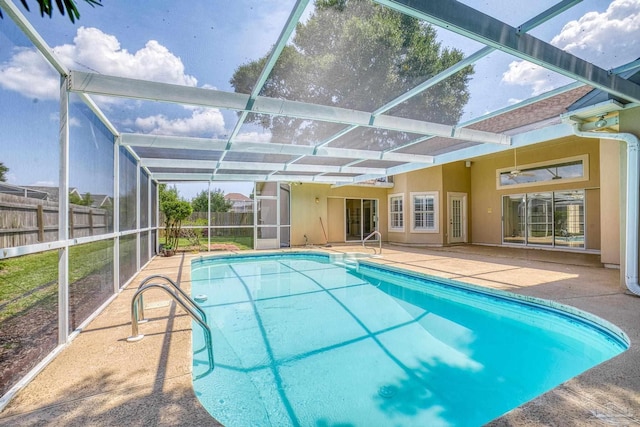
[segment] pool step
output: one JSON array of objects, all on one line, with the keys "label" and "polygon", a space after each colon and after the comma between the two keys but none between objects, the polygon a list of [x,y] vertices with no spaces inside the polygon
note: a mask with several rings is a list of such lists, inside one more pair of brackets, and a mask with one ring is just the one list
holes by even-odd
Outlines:
[{"label": "pool step", "polygon": [[379,256],[363,253],[358,252],[354,253],[348,253],[330,254],[330,263],[341,266],[345,268],[352,269],[357,269],[359,266],[359,260],[361,260]]},{"label": "pool step", "polygon": [[353,259],[346,259],[346,258],[339,261],[335,261],[334,264],[345,268],[350,270],[357,269],[358,267],[358,261]]}]

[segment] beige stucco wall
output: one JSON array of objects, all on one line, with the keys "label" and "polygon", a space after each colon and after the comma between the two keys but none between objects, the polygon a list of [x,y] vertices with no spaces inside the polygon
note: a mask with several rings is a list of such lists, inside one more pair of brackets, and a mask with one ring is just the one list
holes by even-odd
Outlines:
[{"label": "beige stucco wall", "polygon": [[[400,175],[394,176],[394,188],[388,190],[388,195],[404,194],[404,231],[400,232],[394,231],[388,231],[388,241],[394,243],[413,245],[428,245],[441,246],[444,242],[444,235],[446,228],[444,223],[445,217],[446,194],[443,194],[443,166],[436,166]],[[427,191],[434,191],[438,192],[439,198],[439,229],[438,233],[412,233],[410,226],[410,205],[411,201],[410,196],[410,192],[424,192]],[[388,226],[388,222],[384,226]]]},{"label": "beige stucco wall", "polygon": [[557,191],[576,189],[586,189],[586,225],[588,234],[586,245],[588,249],[600,249],[600,180],[599,165],[600,159],[599,140],[574,137],[568,137],[562,139],[516,149],[518,166],[522,165],[587,154],[589,158],[590,172],[588,180],[574,183],[566,183],[503,189],[496,189],[496,169],[514,167],[514,155],[513,150],[472,159],[471,172],[471,193],[473,197],[470,203],[470,215],[473,226],[472,243],[500,245],[502,233],[502,195],[517,194],[530,192]]},{"label": "beige stucco wall", "polygon": [[385,241],[387,233],[386,227],[387,221],[387,189],[382,187],[348,186],[333,188],[329,185],[323,184],[303,183],[291,186],[291,196],[293,202],[291,208],[291,246],[300,246],[305,244],[305,234],[307,238],[307,243],[318,245],[329,243],[341,243],[345,241],[344,230],[344,198],[374,199],[378,201],[379,227]]},{"label": "beige stucco wall", "polygon": [[[575,137],[569,137],[527,147],[518,148],[517,155],[518,166],[587,154],[589,161],[589,180],[570,183],[556,183],[515,188],[498,189],[496,185],[496,169],[514,167],[513,150],[472,159],[468,168],[464,161],[437,166],[394,176],[394,188],[349,186],[333,188],[329,185],[305,183],[292,186],[292,245],[340,243],[345,241],[345,198],[377,200],[379,216],[378,227],[385,241],[398,244],[439,246],[448,244],[448,206],[447,195],[451,193],[467,193],[467,242],[497,245],[502,244],[502,195],[578,189],[586,189],[585,211],[586,245],[587,249],[602,251],[603,263],[618,264],[620,256],[618,237],[620,233],[619,209],[610,208],[620,206],[619,187],[620,144],[614,141],[603,141],[601,148],[600,140]],[[439,194],[439,231],[435,233],[412,233],[410,227],[410,193],[433,191]],[[388,196],[396,194],[404,194],[405,208],[405,228],[403,232],[391,232],[388,228]],[[637,132],[640,133],[640,121],[636,122]],[[600,170],[607,171],[601,181]]]},{"label": "beige stucco wall", "polygon": [[600,169],[607,172],[601,174],[601,208],[600,221],[601,227],[600,231],[601,237],[601,262],[606,265],[610,265],[615,266],[620,264],[620,237],[621,233],[620,226],[620,218],[621,212],[624,212],[620,196],[620,169],[621,153],[624,144],[619,141],[603,139],[600,142]]},{"label": "beige stucco wall", "polygon": [[473,198],[469,205],[470,216],[473,227],[472,242],[476,243],[491,244],[501,244],[501,197],[497,192],[495,182],[495,173],[496,169],[504,167],[511,162],[513,164],[513,154],[506,152],[494,155],[472,159],[470,171],[471,175],[471,191]]},{"label": "beige stucco wall", "polygon": [[345,198],[332,197],[328,199],[328,219],[327,223],[328,227],[327,233],[328,233],[328,242],[340,242],[345,240],[345,229],[344,225],[346,220],[345,209]]}]

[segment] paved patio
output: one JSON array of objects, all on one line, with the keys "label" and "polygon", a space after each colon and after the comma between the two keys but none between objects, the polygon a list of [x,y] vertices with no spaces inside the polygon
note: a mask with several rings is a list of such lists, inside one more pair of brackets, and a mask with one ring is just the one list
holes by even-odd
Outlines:
[{"label": "paved patio", "polygon": [[[145,298],[146,316],[152,320],[140,327],[146,338],[136,344],[125,341],[131,333],[130,312],[131,298],[141,280],[152,274],[164,274],[178,280],[183,289],[190,289],[190,260],[205,254],[184,254],[168,258],[156,257],[120,295],[95,319],[30,383],[15,397],[0,415],[0,426],[220,426],[201,406],[194,395],[191,379],[191,320],[182,310],[169,303],[165,294],[149,292]],[[384,246],[383,257],[374,261],[451,279],[553,300],[588,311],[613,323],[626,332],[633,344],[628,351],[592,369],[492,422],[492,426],[601,426],[605,425],[640,426],[640,298],[629,294],[619,286],[619,271],[602,268],[596,255],[473,246],[427,249]],[[362,246],[336,246],[316,249],[334,253],[363,251]]]}]

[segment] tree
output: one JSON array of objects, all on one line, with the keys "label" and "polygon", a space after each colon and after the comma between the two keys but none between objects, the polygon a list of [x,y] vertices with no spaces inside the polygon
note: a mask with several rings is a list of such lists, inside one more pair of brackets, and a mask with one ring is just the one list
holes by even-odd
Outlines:
[{"label": "tree", "polygon": [[89,206],[93,203],[93,199],[90,193],[88,192],[83,196],[81,196],[74,192],[70,192],[69,195],[69,203],[72,204],[83,206]]},{"label": "tree", "polygon": [[[211,192],[211,212],[226,212],[230,211],[233,205],[233,203],[224,198],[224,192],[220,189],[216,189]],[[207,212],[209,207],[207,197],[207,190],[202,190],[193,198],[191,202],[194,212]]]},{"label": "tree", "polygon": [[[56,5],[59,12],[64,16],[65,10],[72,23],[75,23],[75,19],[79,19],[80,15],[76,5],[76,0],[55,0]],[[54,7],[51,0],[36,0],[40,8],[40,13],[43,18],[46,15],[52,18]],[[83,0],[93,7],[98,6],[102,6],[101,1],[103,0]],[[30,11],[27,0],[21,0],[21,2],[27,11]],[[2,13],[0,9],[0,18],[3,18]]]},{"label": "tree", "polygon": [[166,184],[160,184],[159,189],[160,210],[165,216],[164,220],[165,224],[165,247],[170,248],[175,250],[178,247],[182,221],[190,216],[193,211],[191,204],[187,201],[180,198],[176,186],[166,189]]},{"label": "tree", "polygon": [[177,199],[179,198],[178,191],[176,186],[171,187],[167,187],[167,184],[159,184],[159,199],[160,207],[166,201]]},{"label": "tree", "polygon": [[[463,59],[463,53],[457,49],[443,48],[437,38],[436,30],[430,25],[367,0],[316,0],[314,12],[305,23],[298,24],[292,43],[286,46],[260,92],[264,96],[365,111],[372,111]],[[470,66],[442,82],[390,110],[391,115],[451,125],[457,123],[469,98],[468,82],[474,69]],[[317,144],[344,127],[344,125],[331,126],[321,122],[282,116],[250,114],[246,120],[270,130],[273,141],[289,141],[300,144]],[[266,56],[237,68],[230,82],[237,92],[250,94],[266,61]],[[392,148],[416,136],[380,129],[371,131],[364,128],[355,137],[376,145],[381,149]]]},{"label": "tree", "polygon": [[8,167],[3,164],[5,163],[0,162],[0,182],[6,182],[7,178],[6,177],[7,172],[8,174],[9,169]]}]

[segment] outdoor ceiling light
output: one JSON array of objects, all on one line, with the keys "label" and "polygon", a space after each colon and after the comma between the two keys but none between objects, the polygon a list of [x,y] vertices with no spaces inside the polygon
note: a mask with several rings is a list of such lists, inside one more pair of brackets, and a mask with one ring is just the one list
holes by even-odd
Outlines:
[{"label": "outdoor ceiling light", "polygon": [[604,117],[604,115],[600,116],[599,120],[595,122],[595,127],[599,129],[604,128],[606,125],[607,127],[607,121]]}]

